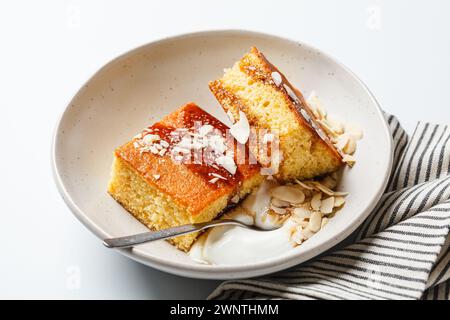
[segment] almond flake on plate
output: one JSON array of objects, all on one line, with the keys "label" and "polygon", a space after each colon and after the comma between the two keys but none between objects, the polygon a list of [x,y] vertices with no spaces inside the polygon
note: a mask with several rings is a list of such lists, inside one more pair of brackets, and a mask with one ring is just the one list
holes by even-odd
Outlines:
[{"label": "almond flake on plate", "polygon": [[302,207],[297,207],[299,208],[294,208],[293,211],[294,214],[297,218],[302,219],[310,218],[312,211],[311,211],[307,209]]},{"label": "almond flake on plate", "polygon": [[292,230],[291,239],[292,241],[299,245],[300,244],[301,244],[306,237],[304,236],[302,228],[300,226],[296,226],[298,227],[295,227],[293,231]]},{"label": "almond flake on plate", "polygon": [[284,208],[281,208],[273,206],[271,206],[270,209],[276,213],[281,215],[285,215],[287,212],[288,211]]},{"label": "almond flake on plate", "polygon": [[305,201],[305,196],[303,192],[299,189],[292,186],[289,186],[285,185],[283,186],[279,186],[271,189],[270,192],[271,196],[280,200],[288,202],[294,204],[299,203],[303,203],[304,199]]},{"label": "almond flake on plate", "polygon": [[272,203],[273,206],[281,208],[289,207],[290,205],[290,203],[286,201],[281,200],[276,198],[273,198],[271,203]]},{"label": "almond flake on plate", "polygon": [[337,185],[337,181],[330,176],[329,175],[325,177],[319,182],[323,185],[330,189],[334,189]]},{"label": "almond flake on plate", "polygon": [[308,229],[312,231],[313,232],[317,232],[320,230],[322,218],[321,214],[318,212],[313,212],[310,217],[308,225]]},{"label": "almond flake on plate", "polygon": [[295,93],[288,85],[284,84],[283,85],[283,86],[287,93],[290,98],[296,103],[298,103],[299,100],[296,94]]},{"label": "almond flake on plate", "polygon": [[310,203],[313,210],[318,211],[320,210],[322,194],[320,193],[315,193],[312,198]]},{"label": "almond flake on plate", "polygon": [[338,207],[342,206],[345,202],[345,198],[342,196],[336,196],[335,199],[334,203],[334,207]]},{"label": "almond flake on plate", "polygon": [[302,230],[302,231],[305,238],[307,239],[311,238],[314,234],[314,232],[313,231],[308,228],[310,227],[307,227]]},{"label": "almond flake on plate", "polygon": [[343,134],[339,136],[335,139],[336,141],[335,146],[341,150],[343,150],[346,146],[347,145],[350,138],[350,135],[346,133]]},{"label": "almond flake on plate", "polygon": [[297,184],[301,186],[303,188],[309,190],[314,190],[314,187],[311,186],[306,183],[308,182],[303,182],[297,179],[295,180]]},{"label": "almond flake on plate", "polygon": [[320,212],[324,214],[328,214],[332,213],[334,206],[334,201],[335,201],[334,197],[328,197],[330,198],[323,199],[320,206]]},{"label": "almond flake on plate", "polygon": [[349,155],[353,155],[355,153],[356,149],[356,142],[354,138],[352,137],[350,137],[346,145],[342,150],[345,153]]},{"label": "almond flake on plate", "polygon": [[311,181],[311,184],[318,190],[324,193],[329,196],[344,196],[349,194],[346,192],[333,191],[327,187],[316,181]]}]

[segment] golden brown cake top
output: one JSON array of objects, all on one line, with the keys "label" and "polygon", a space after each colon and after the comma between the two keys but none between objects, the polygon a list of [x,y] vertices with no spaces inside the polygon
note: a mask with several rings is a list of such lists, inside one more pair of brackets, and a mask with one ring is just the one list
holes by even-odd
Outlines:
[{"label": "golden brown cake top", "polygon": [[249,156],[248,148],[237,143],[227,132],[228,127],[192,102],[183,106],[160,121],[149,127],[130,141],[116,150],[115,154],[124,160],[148,182],[170,197],[179,204],[186,207],[191,214],[197,214],[220,197],[227,195],[231,198],[237,193],[243,181],[259,173],[260,168],[256,161]]},{"label": "golden brown cake top", "polygon": [[[272,86],[278,91],[285,95],[290,103],[290,108],[296,116],[300,124],[304,127],[309,129],[315,136],[326,144],[338,160],[342,161],[343,155],[341,151],[334,146],[327,134],[325,129],[320,123],[316,121],[316,117],[308,105],[301,92],[293,86],[281,72],[274,65],[269,62],[262,52],[259,51],[256,47],[252,47],[249,53],[246,54],[239,62],[240,69],[255,81],[259,81]],[[221,89],[220,84],[213,82],[210,85],[213,92]]]}]

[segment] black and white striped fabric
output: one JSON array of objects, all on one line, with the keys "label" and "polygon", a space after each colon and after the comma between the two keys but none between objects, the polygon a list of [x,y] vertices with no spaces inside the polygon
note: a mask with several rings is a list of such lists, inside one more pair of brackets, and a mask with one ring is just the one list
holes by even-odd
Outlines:
[{"label": "black and white striped fabric", "polygon": [[395,117],[387,116],[395,144],[394,166],[387,189],[377,206],[371,214],[355,233],[345,241],[346,246],[331,250],[314,260],[291,269],[264,278],[228,281],[223,283],[210,295],[209,299],[450,299],[450,153],[450,129],[446,126],[419,122],[411,138],[406,134]]}]

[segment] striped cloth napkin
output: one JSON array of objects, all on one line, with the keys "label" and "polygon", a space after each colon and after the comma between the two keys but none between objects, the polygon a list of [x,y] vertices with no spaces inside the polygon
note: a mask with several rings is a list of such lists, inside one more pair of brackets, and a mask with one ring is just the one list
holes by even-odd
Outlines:
[{"label": "striped cloth napkin", "polygon": [[332,249],[315,259],[294,268],[261,278],[227,281],[222,284],[210,295],[208,299],[450,299],[450,238],[449,233],[450,219],[450,129],[445,125],[434,125],[427,123],[418,123],[412,137],[408,136],[394,116],[386,115],[393,138],[395,147],[393,170],[387,189],[373,212],[359,228],[337,248]]}]

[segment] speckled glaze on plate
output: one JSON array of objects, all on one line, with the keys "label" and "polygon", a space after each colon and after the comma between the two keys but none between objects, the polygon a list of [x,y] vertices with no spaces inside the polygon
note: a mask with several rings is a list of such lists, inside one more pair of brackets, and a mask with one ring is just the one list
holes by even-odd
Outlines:
[{"label": "speckled glaze on plate", "polygon": [[225,122],[226,116],[209,90],[208,82],[221,76],[224,67],[229,67],[253,46],[258,47],[307,97],[313,89],[318,94],[328,111],[349,122],[358,123],[364,130],[364,138],[358,145],[356,156],[357,162],[354,168],[345,170],[340,189],[350,192],[346,205],[328,224],[326,228],[300,246],[282,255],[249,264],[230,266],[196,264],[185,254],[163,241],[141,245],[131,249],[117,250],[127,256],[142,263],[164,271],[189,277],[213,279],[247,278],[274,272],[299,264],[321,253],[341,241],[360,225],[374,207],[386,185],[392,162],[392,141],[383,115],[375,99],[363,83],[345,67],[329,56],[309,45],[267,34],[236,30],[193,33],[169,38],[153,42],[128,52],[105,65],[82,87],[69,104],[60,119],[54,136],[52,165],[56,183],[65,202],[79,220],[101,239],[146,231],[145,227],[129,214],[106,193],[114,148],[127,141],[144,127],[156,121],[185,103],[192,101]]}]

